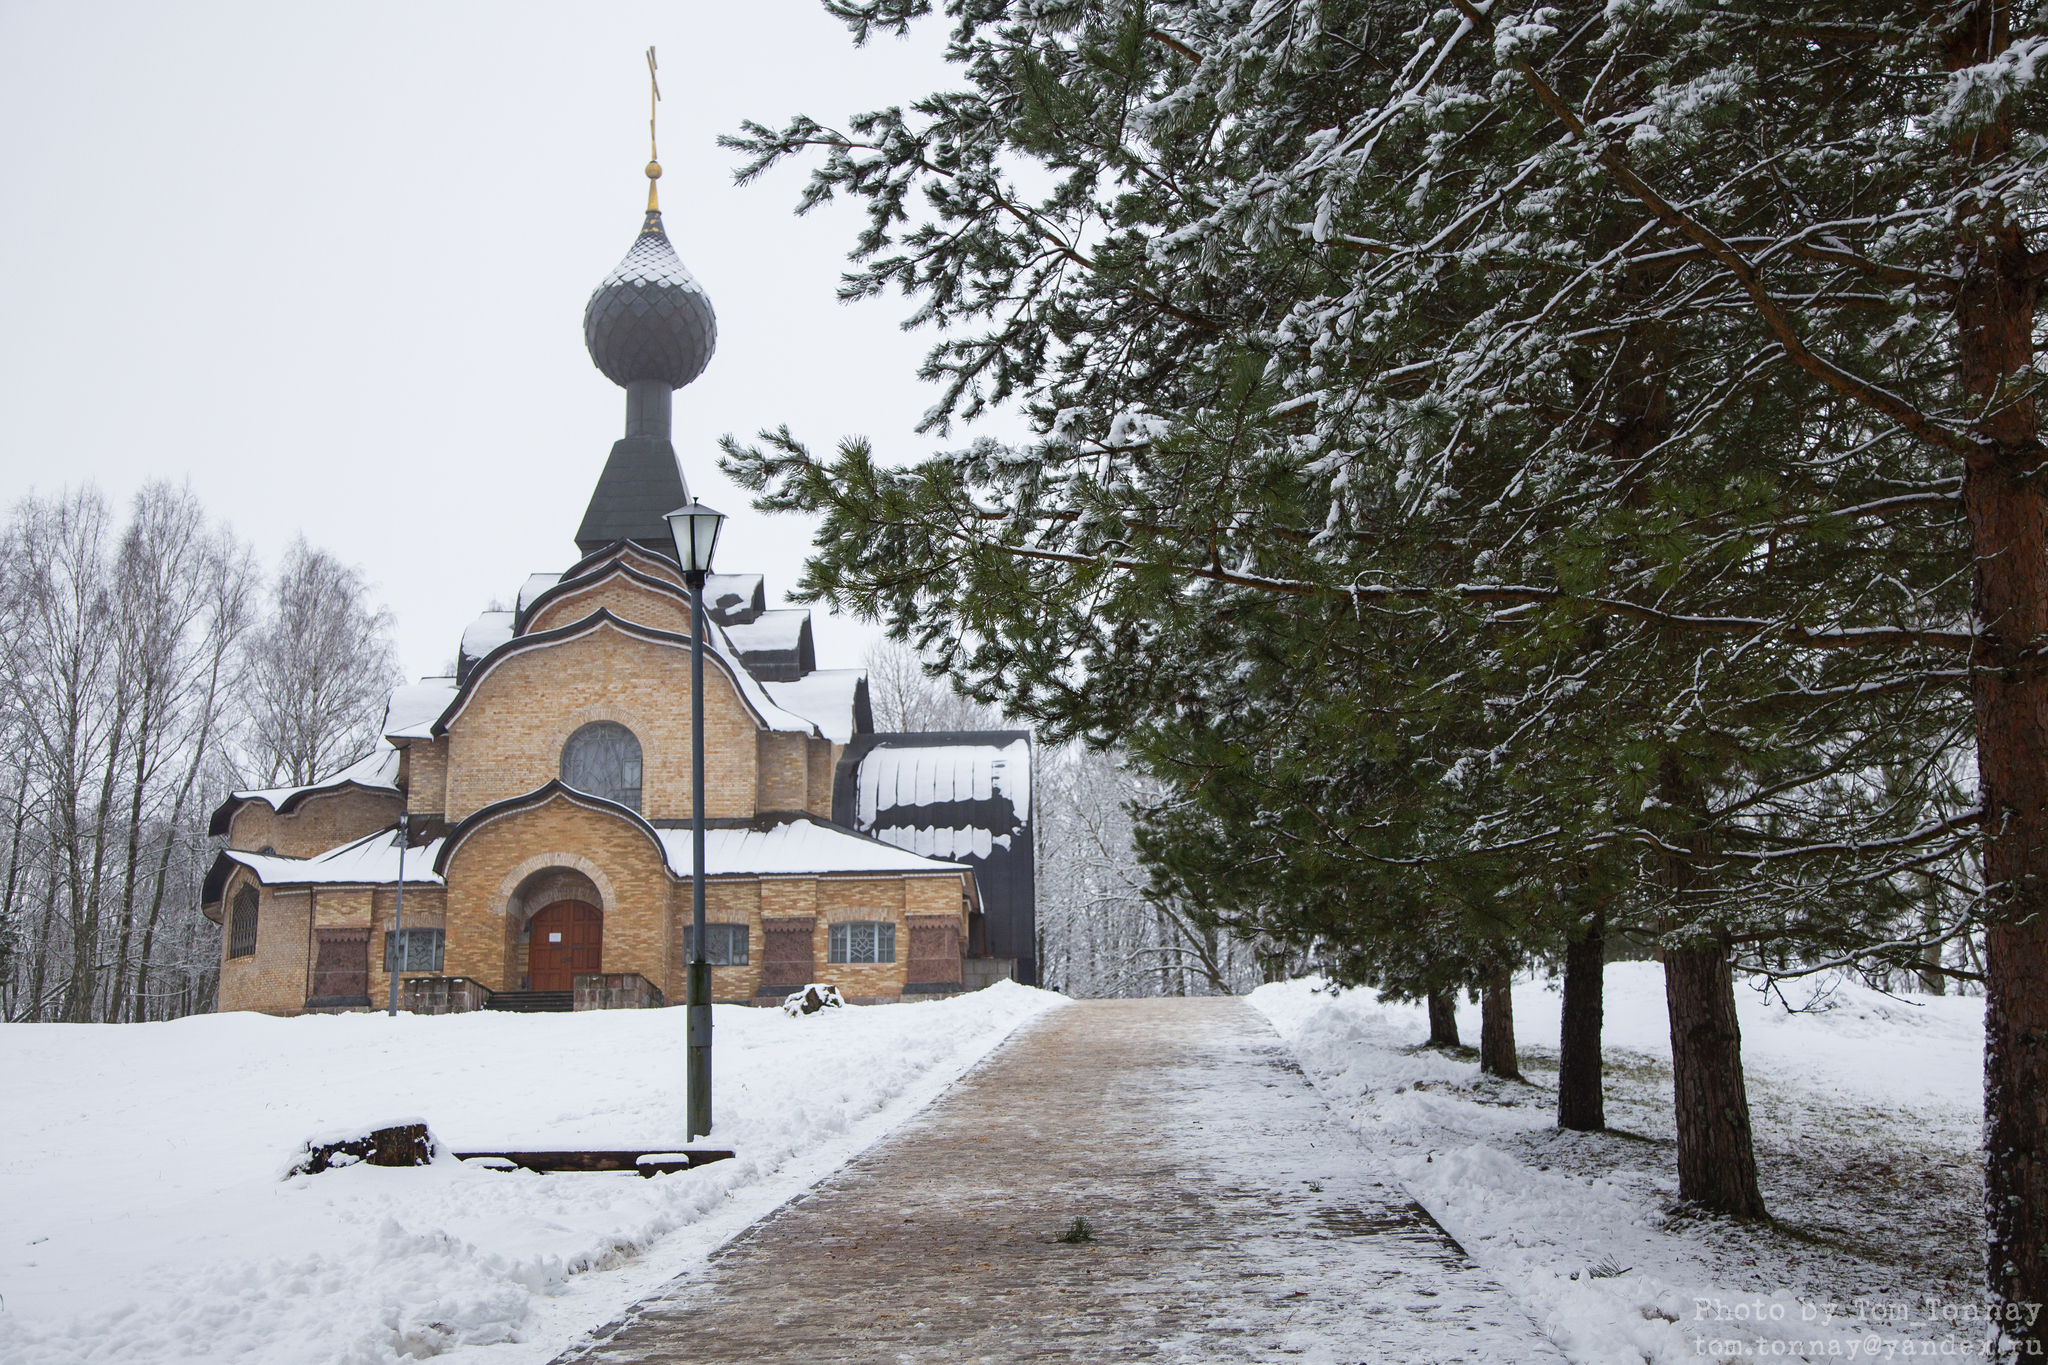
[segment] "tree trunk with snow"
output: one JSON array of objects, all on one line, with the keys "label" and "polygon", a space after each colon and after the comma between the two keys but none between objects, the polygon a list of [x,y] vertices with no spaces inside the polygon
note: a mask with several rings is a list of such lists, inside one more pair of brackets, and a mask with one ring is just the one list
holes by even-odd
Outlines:
[{"label": "tree trunk with snow", "polygon": [[1427,997],[1429,1028],[1429,1046],[1462,1047],[1458,1033],[1455,992],[1448,990],[1430,991]]},{"label": "tree trunk with snow", "polygon": [[1481,1072],[1506,1079],[1520,1080],[1513,1021],[1510,971],[1503,967],[1489,978],[1483,990],[1480,1054]]},{"label": "tree trunk with snow", "polygon": [[1605,1129],[1602,1046],[1605,927],[1605,913],[1596,911],[1581,936],[1567,946],[1562,1002],[1558,1092],[1558,1127],[1577,1131],[1599,1131]]}]

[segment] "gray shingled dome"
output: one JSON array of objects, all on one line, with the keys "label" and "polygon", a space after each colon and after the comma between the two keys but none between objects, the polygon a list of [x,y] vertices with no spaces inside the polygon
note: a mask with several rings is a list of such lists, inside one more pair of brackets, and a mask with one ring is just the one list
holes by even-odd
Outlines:
[{"label": "gray shingled dome", "polygon": [[688,384],[704,370],[716,347],[716,321],[710,300],[678,258],[664,233],[659,210],[650,210],[637,240],[619,265],[605,278],[587,303],[584,322],[587,347],[595,365],[613,382],[622,386],[638,381],[659,380],[676,389]]}]

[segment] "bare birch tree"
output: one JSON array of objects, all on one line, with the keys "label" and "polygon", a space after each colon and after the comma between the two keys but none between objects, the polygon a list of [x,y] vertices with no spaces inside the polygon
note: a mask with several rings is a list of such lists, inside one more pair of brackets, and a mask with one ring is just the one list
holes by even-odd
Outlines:
[{"label": "bare birch tree", "polygon": [[[1,548],[7,568],[0,580],[0,722],[7,734],[7,834],[0,906],[0,1011],[7,1019],[115,1020],[183,1014],[211,1004],[219,932],[198,913],[199,884],[211,852],[196,810],[201,774],[216,769],[257,574],[247,550],[225,528],[213,528],[191,492],[158,482],[138,493],[128,526],[118,533],[104,498],[93,488],[23,499],[13,508]],[[170,967],[172,977],[161,994],[151,985],[152,970]]]},{"label": "bare birch tree", "polygon": [[368,752],[375,741],[379,707],[400,679],[391,638],[392,619],[388,610],[370,606],[368,586],[361,572],[299,538],[288,548],[273,583],[270,617],[254,635],[248,652],[250,713],[243,751],[250,779],[258,785],[304,785]]}]

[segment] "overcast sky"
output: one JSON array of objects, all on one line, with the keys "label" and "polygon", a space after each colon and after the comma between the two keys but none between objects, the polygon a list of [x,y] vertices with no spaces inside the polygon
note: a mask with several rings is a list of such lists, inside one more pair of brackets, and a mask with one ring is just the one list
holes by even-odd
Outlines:
[{"label": "overcast sky", "polygon": [[[731,514],[718,568],[767,573],[771,600],[793,582],[813,527],[756,513],[715,467],[715,439],[785,422],[820,450],[856,432],[895,462],[938,444],[912,430],[937,393],[913,375],[930,337],[898,330],[906,299],[840,305],[833,294],[858,217],[851,205],[794,218],[802,172],[787,167],[742,191],[714,138],[748,116],[773,125],[800,110],[829,123],[948,83],[937,27],[908,43],[884,38],[859,51],[814,0],[280,4],[0,0],[0,500],[89,480],[123,502],[149,477],[185,480],[271,562],[297,532],[364,569],[396,616],[403,667],[413,676],[445,670],[466,622],[536,571],[560,571],[576,558],[572,536],[623,417],[624,395],[591,366],[580,336],[584,300],[634,240],[645,200],[647,45],[662,60],[662,198],[669,238],[715,303],[720,343],[707,372],[675,397],[675,444],[693,494]],[[818,613],[820,665],[855,666],[875,630]]]}]

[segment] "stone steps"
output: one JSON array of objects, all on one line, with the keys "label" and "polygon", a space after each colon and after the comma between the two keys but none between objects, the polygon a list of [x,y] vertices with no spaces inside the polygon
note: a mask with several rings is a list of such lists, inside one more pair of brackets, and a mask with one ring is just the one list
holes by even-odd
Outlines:
[{"label": "stone steps", "polygon": [[571,1012],[574,1007],[574,993],[570,991],[513,991],[494,993],[483,1007],[488,1010],[519,1012]]}]

